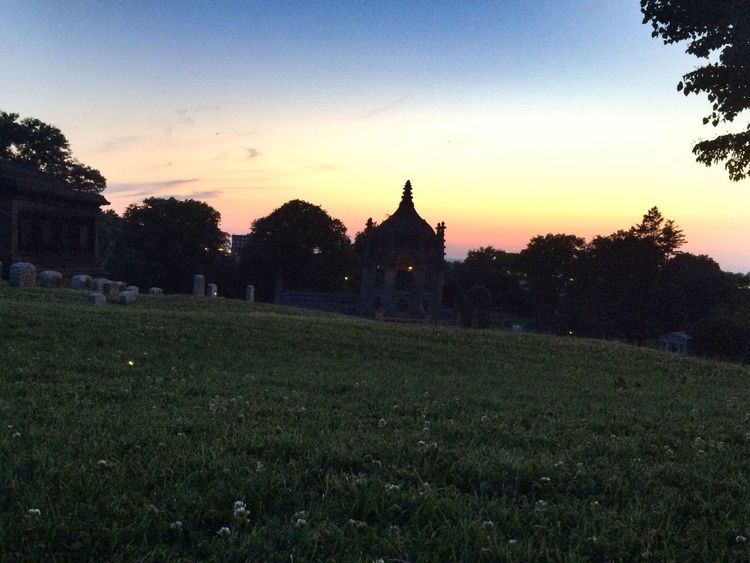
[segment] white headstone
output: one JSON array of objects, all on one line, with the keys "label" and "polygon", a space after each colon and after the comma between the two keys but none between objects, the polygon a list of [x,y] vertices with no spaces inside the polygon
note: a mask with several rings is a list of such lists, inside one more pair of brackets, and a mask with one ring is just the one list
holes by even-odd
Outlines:
[{"label": "white headstone", "polygon": [[193,295],[197,297],[201,297],[205,296],[205,276],[201,274],[195,274],[193,278]]},{"label": "white headstone", "polygon": [[246,290],[246,302],[249,304],[253,304],[255,300],[255,289],[254,285],[247,285]]},{"label": "white headstone", "polygon": [[151,287],[148,292],[150,296],[151,295],[154,296],[163,294],[163,292],[162,288],[158,287]]},{"label": "white headstone", "polygon": [[102,285],[102,291],[106,296],[110,296],[114,298],[118,297],[120,290],[120,282],[109,280],[105,280]]},{"label": "white headstone", "polygon": [[52,270],[46,270],[39,273],[38,278],[38,286],[45,288],[59,288],[62,284],[62,275],[60,272]]},{"label": "white headstone", "polygon": [[36,286],[36,269],[34,265],[26,262],[18,262],[11,265],[9,272],[9,281],[11,286],[21,288],[28,288]]},{"label": "white headstone", "polygon": [[91,304],[98,305],[102,305],[106,304],[106,296],[99,292],[90,292],[87,297],[87,302]]},{"label": "white headstone", "polygon": [[133,291],[126,291],[119,293],[118,299],[118,303],[122,305],[129,305],[136,302],[138,297],[138,293]]},{"label": "white headstone", "polygon": [[137,293],[141,292],[140,291],[138,286],[130,285],[125,288],[125,291],[131,291]]},{"label": "white headstone", "polygon": [[91,276],[82,274],[78,274],[71,277],[70,284],[73,289],[91,289],[93,285]]},{"label": "white headstone", "polygon": [[218,295],[218,285],[214,283],[208,283],[206,293],[208,297],[212,298],[216,298]]}]

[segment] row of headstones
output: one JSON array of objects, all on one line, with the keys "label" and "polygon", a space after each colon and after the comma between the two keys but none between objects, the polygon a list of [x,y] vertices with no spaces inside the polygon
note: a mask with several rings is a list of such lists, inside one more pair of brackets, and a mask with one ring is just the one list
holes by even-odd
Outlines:
[{"label": "row of headstones", "polygon": [[[206,284],[205,275],[201,274],[195,274],[193,277],[193,291],[192,293],[194,297],[205,297],[214,298],[218,297],[218,285],[214,283]],[[254,285],[246,285],[246,302],[252,305],[255,301],[255,289]]]},{"label": "row of headstones", "polygon": [[[127,286],[124,282],[111,280],[99,277],[93,278],[83,273],[70,277],[70,287],[79,290],[92,290],[88,295],[87,299],[89,303],[101,305],[106,303],[108,297],[115,299],[121,304],[127,305],[135,302],[140,294],[140,289],[134,285]],[[63,277],[62,273],[54,270],[44,270],[37,275],[36,268],[33,264],[25,262],[18,262],[11,265],[9,272],[9,282],[12,287],[23,288],[32,288],[37,286],[45,288],[62,288]],[[153,287],[148,290],[149,295],[155,296],[164,294],[160,287]],[[0,276],[2,272],[2,262],[0,262]]]}]

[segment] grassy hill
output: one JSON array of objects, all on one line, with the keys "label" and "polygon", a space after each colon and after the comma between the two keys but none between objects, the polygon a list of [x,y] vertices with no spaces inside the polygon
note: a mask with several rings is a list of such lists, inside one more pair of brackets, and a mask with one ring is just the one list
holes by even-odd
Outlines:
[{"label": "grassy hill", "polygon": [[273,561],[359,560],[364,561],[531,560],[748,560],[750,531],[750,368],[679,357],[617,344],[542,336],[385,325],[361,320],[227,301],[199,302],[183,297],[143,298],[135,306],[90,307],[81,292],[1,289],[0,294],[0,560],[162,560]]}]

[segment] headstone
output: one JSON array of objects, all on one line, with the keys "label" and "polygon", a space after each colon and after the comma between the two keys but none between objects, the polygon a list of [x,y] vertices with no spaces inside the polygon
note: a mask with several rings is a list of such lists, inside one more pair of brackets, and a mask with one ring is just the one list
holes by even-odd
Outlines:
[{"label": "headstone", "polygon": [[218,285],[214,283],[208,283],[206,293],[208,297],[212,298],[216,298],[218,295]]},{"label": "headstone", "polygon": [[116,281],[118,292],[124,291],[126,289],[127,285],[125,282],[121,281]]},{"label": "headstone", "polygon": [[524,331],[523,326],[519,324],[513,324],[512,327],[512,332],[518,334],[522,334]]},{"label": "headstone", "polygon": [[105,280],[102,285],[102,293],[109,297],[117,298],[119,294],[120,286],[120,282],[109,280]]},{"label": "headstone", "polygon": [[119,305],[129,305],[135,303],[138,297],[138,293],[133,291],[126,291],[119,293],[118,300]]},{"label": "headstone", "polygon": [[246,302],[249,304],[253,304],[255,299],[255,289],[254,285],[247,285],[246,290]]},{"label": "headstone", "polygon": [[141,292],[140,291],[138,286],[130,285],[125,288],[125,291],[131,291],[137,293]]},{"label": "headstone", "polygon": [[149,295],[156,296],[164,294],[162,288],[158,287],[152,287],[148,290]]},{"label": "headstone", "polygon": [[103,292],[104,288],[104,284],[109,281],[107,278],[97,277],[92,279],[92,289],[97,292]]},{"label": "headstone", "polygon": [[105,295],[100,292],[95,291],[88,294],[87,298],[87,302],[91,304],[98,305],[102,305],[106,304],[107,300]]},{"label": "headstone", "polygon": [[38,278],[38,286],[45,288],[59,288],[62,284],[62,275],[60,272],[52,270],[46,270],[39,273]]},{"label": "headstone", "polygon": [[205,296],[205,276],[201,274],[195,274],[193,278],[193,296],[197,297],[201,297]]},{"label": "headstone", "polygon": [[0,262],[0,281],[2,281],[3,273],[3,264],[1,260]]},{"label": "headstone", "polygon": [[70,284],[73,289],[91,289],[93,285],[93,281],[90,275],[79,274],[71,277]]},{"label": "headstone", "polygon": [[12,264],[9,271],[9,281],[11,286],[21,288],[28,288],[36,286],[36,269],[34,265],[26,262],[17,262]]}]

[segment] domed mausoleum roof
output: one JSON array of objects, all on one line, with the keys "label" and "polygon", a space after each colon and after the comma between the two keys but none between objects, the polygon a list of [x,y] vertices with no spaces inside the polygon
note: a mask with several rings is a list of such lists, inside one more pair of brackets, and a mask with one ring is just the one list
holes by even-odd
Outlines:
[{"label": "domed mausoleum roof", "polygon": [[378,241],[392,241],[397,244],[410,241],[415,241],[425,237],[429,239],[434,239],[436,234],[432,227],[418,214],[413,203],[411,182],[407,180],[404,187],[401,201],[396,211],[378,226],[374,229],[373,238]]}]

